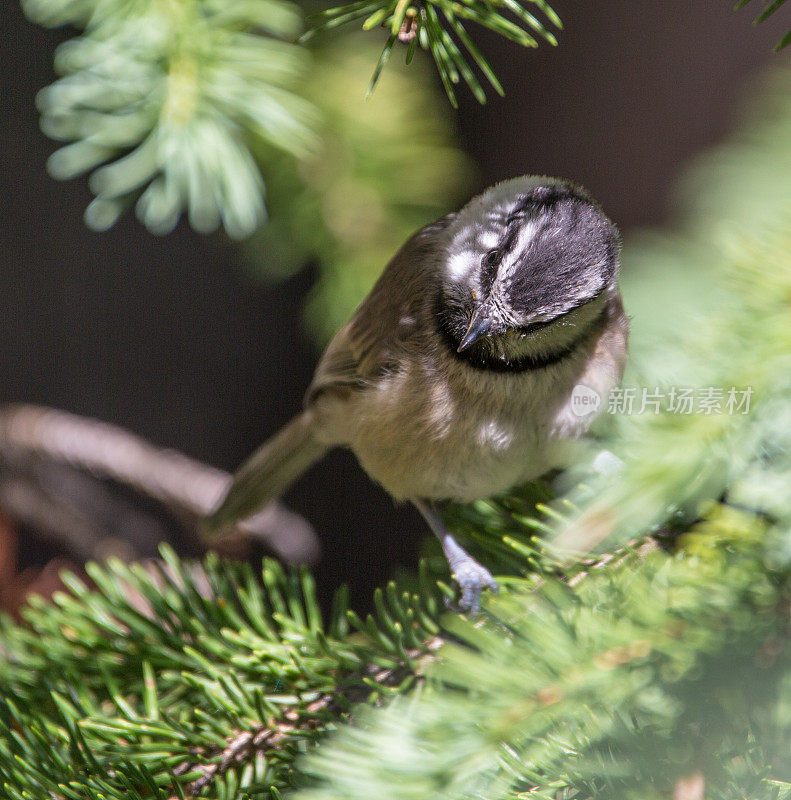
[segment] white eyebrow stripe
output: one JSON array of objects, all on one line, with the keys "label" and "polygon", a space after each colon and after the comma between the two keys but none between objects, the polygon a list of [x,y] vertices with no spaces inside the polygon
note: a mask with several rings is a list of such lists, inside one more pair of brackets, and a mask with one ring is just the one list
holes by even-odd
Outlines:
[{"label": "white eyebrow stripe", "polygon": [[489,230],[484,231],[479,235],[478,240],[484,250],[490,250],[496,248],[499,242],[500,238],[497,231],[489,229]]},{"label": "white eyebrow stripe", "polygon": [[506,255],[498,272],[498,279],[508,279],[512,274],[517,262],[518,256],[526,250],[543,225],[539,220],[531,220],[522,225],[515,244]]},{"label": "white eyebrow stripe", "polygon": [[531,220],[520,227],[517,243],[520,251],[527,249],[527,248],[534,237],[543,226],[539,220]]},{"label": "white eyebrow stripe", "polygon": [[447,261],[447,270],[450,277],[455,280],[460,281],[466,278],[472,270],[475,262],[473,251],[463,250],[451,254]]}]

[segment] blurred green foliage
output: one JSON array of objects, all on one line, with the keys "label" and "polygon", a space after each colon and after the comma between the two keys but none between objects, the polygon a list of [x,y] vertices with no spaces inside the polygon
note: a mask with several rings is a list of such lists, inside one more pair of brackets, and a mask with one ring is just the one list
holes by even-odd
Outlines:
[{"label": "blurred green foliage", "polygon": [[386,262],[416,230],[455,207],[469,193],[475,169],[456,143],[450,116],[437,108],[437,92],[428,82],[409,78],[404,67],[391,71],[374,97],[367,100],[357,91],[360,76],[376,47],[366,37],[357,35],[334,40],[315,50],[313,67],[306,75],[299,90],[320,110],[324,121],[319,144],[310,156],[299,158],[282,157],[272,163],[268,178],[269,221],[252,239],[247,251],[253,271],[272,278],[291,275],[311,260],[319,266],[319,277],[306,307],[306,323],[318,341],[326,341],[347,319],[383,269]]},{"label": "blurred green foliage", "polygon": [[[787,325],[791,272],[785,259],[784,236],[791,218],[791,199],[784,177],[791,168],[791,106],[787,101],[791,67],[779,64],[748,91],[744,120],[730,139],[696,160],[681,180],[676,201],[676,222],[666,230],[633,234],[624,247],[622,290],[632,321],[629,368],[624,383],[652,387],[714,387],[725,392],[733,386],[753,389],[753,414],[695,414],[683,422],[674,414],[650,414],[616,417],[621,432],[608,445],[627,462],[622,482],[585,488],[598,500],[562,538],[571,547],[580,545],[583,550],[631,537],[633,530],[661,523],[674,513],[683,519],[695,516],[737,481],[743,470],[752,468],[766,442],[779,436],[763,426],[777,425],[777,407],[769,417],[762,410],[764,403],[784,404],[791,371],[791,326]],[[591,519],[605,513],[610,523],[605,526],[591,524]],[[582,503],[579,493],[570,499]]]}]

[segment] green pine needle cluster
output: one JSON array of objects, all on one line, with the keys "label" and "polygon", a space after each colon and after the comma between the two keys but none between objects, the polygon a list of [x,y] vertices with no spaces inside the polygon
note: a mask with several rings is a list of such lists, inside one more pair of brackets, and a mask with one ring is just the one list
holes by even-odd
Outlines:
[{"label": "green pine needle cluster", "polygon": [[458,147],[450,119],[422,65],[416,65],[411,79],[394,69],[371,101],[365,100],[360,79],[378,50],[365,36],[348,35],[341,41],[322,41],[309,50],[290,41],[301,31],[302,10],[287,0],[233,3],[157,0],[136,3],[23,0],[28,16],[48,26],[69,23],[85,28],[84,34],[63,44],[56,53],[56,68],[64,77],[40,93],[41,127],[51,138],[71,142],[52,155],[48,166],[55,177],[66,179],[91,171],[90,183],[97,196],[85,214],[91,228],[106,229],[131,205],[152,233],[169,233],[184,211],[195,229],[208,232],[220,225],[236,239],[258,232],[251,249],[257,272],[277,276],[292,273],[320,255],[321,278],[308,317],[319,322],[321,338],[336,328],[371,284],[384,252],[393,252],[427,217],[438,216],[468,193],[472,168]]},{"label": "green pine needle cluster", "polygon": [[293,92],[293,84],[307,67],[307,52],[292,42],[302,28],[300,9],[286,0],[228,3],[221,0],[135,0],[22,0],[29,18],[46,25],[72,24],[83,29],[83,33],[58,47],[54,65],[62,77],[38,95],[42,129],[51,138],[69,143],[50,157],[49,170],[61,180],[92,171],[90,185],[96,197],[86,210],[86,223],[95,230],[106,230],[132,204],[146,227],[157,233],[170,232],[185,209],[195,230],[209,232],[222,225],[231,237],[242,238],[254,230],[264,218],[263,181],[250,148],[262,141],[282,151],[304,153],[315,143],[316,114],[305,100]]},{"label": "green pine needle cluster", "polygon": [[96,588],[90,589],[71,575],[66,578],[70,593],[57,594],[52,605],[36,599],[25,612],[24,626],[3,621],[0,635],[0,796],[9,800],[40,800],[47,797],[75,800],[165,800],[172,797],[243,798],[278,798],[293,782],[294,762],[325,729],[335,726],[356,702],[375,702],[408,689],[435,645],[439,599],[425,575],[418,594],[403,593],[392,585],[375,596],[377,612],[363,621],[350,608],[340,591],[329,623],[323,624],[309,574],[286,574],[274,561],[265,563],[262,579],[245,566],[222,564],[211,557],[202,567],[182,563],[165,548],[161,564],[128,567],[116,561],[87,568]]},{"label": "green pine needle cluster", "polygon": [[515,587],[487,603],[488,622],[475,626],[459,618],[448,624],[455,641],[444,645],[421,693],[396,699],[386,710],[362,710],[351,725],[315,750],[302,767],[313,782],[295,795],[300,800],[366,800],[371,797],[396,797],[408,800],[587,800],[593,798],[649,800],[672,797],[680,781],[703,780],[706,798],[772,800],[791,796],[788,743],[791,732],[791,651],[787,613],[791,580],[790,567],[767,571],[764,523],[722,508],[688,534],[683,552],[673,556],[658,550],[646,555],[631,554],[568,583],[549,579],[537,587]]},{"label": "green pine needle cluster", "polygon": [[[481,73],[498,94],[504,95],[502,86],[488,62],[470,37],[464,23],[471,22],[489,29],[522,46],[537,47],[539,38],[555,46],[557,41],[550,28],[562,29],[561,20],[545,0],[529,0],[528,4],[513,0],[465,0],[461,3],[450,0],[423,0],[414,3],[409,0],[357,0],[319,12],[312,18],[313,28],[307,36],[318,30],[334,28],[352,21],[363,20],[362,26],[365,31],[382,25],[390,32],[375,68],[367,93],[372,94],[397,42],[406,46],[405,63],[411,63],[418,46],[431,54],[448,97],[454,107],[458,106],[454,86],[463,80],[480,103],[486,103],[486,94],[470,63],[476,64]],[[526,4],[535,7],[546,17],[546,22],[528,11]]]}]

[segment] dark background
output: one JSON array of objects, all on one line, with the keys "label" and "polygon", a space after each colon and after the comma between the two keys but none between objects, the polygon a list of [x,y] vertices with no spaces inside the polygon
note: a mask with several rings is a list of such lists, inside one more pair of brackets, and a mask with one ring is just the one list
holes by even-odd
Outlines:
[{"label": "dark background", "polygon": [[[90,233],[81,215],[90,198],[85,179],[60,184],[47,177],[44,161],[56,146],[39,132],[34,94],[53,79],[51,54],[65,32],[45,30],[26,22],[15,0],[3,0],[0,16],[3,37],[0,97],[3,131],[0,255],[0,400],[46,404],[121,424],[161,445],[177,448],[206,462],[231,470],[298,408],[318,354],[299,327],[301,303],[312,279],[308,270],[276,289],[256,285],[244,272],[237,250],[220,236],[202,237],[183,226],[166,238],[153,238],[129,215],[107,234]],[[480,166],[482,185],[526,172],[568,176],[587,186],[622,229],[659,224],[673,214],[669,202],[673,178],[690,156],[721,138],[731,127],[736,102],[749,78],[773,57],[772,48],[791,21],[782,11],[757,29],[750,24],[760,5],[734,14],[731,2],[556,2],[555,7],[566,24],[558,47],[526,50],[481,32],[480,42],[506,89],[505,99],[493,97],[485,108],[463,94],[458,121],[463,143]],[[413,566],[424,526],[410,508],[395,509],[388,497],[368,480],[349,455],[337,452],[318,465],[289,492],[287,502],[308,517],[321,534],[325,555],[317,570],[320,587],[351,580],[358,603],[397,566]],[[31,541],[21,542],[23,565],[52,556]]]}]

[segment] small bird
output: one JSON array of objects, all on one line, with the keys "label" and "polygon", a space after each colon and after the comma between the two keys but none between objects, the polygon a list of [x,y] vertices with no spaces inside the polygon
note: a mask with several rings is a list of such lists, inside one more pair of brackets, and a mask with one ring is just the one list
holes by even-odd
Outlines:
[{"label": "small bird", "polygon": [[475,613],[483,588],[498,589],[490,572],[465,552],[445,528],[435,507],[441,500],[470,501],[499,493],[567,463],[569,443],[586,432],[593,415],[574,408],[571,395],[579,385],[603,398],[621,378],[626,360],[628,325],[617,284],[619,242],[617,229],[585,190],[569,181],[542,176],[522,176],[494,185],[461,208],[420,229],[397,253],[349,322],[334,337],[319,362],[301,413],[255,452],[239,470],[228,493],[207,524],[214,530],[246,517],[277,496],[331,447],[349,447],[367,473],[398,501],[412,501],[440,541],[460,591],[460,609]]}]

